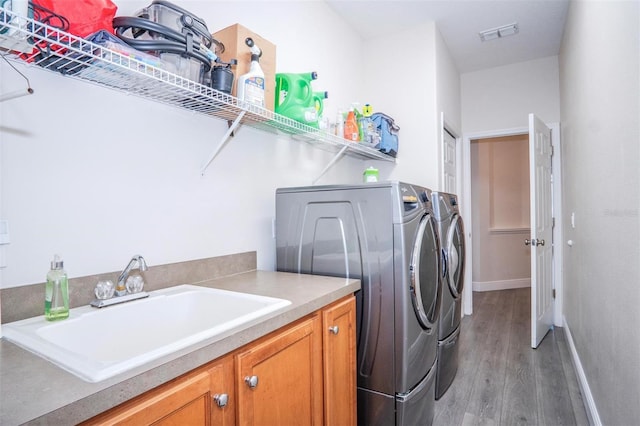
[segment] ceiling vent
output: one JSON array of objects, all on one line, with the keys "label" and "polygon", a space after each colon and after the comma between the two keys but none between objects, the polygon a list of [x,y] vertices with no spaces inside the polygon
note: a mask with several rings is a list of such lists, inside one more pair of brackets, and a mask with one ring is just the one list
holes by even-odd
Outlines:
[{"label": "ceiling vent", "polygon": [[479,34],[481,41],[483,42],[496,39],[505,37],[517,34],[519,31],[518,23],[513,23],[508,25],[507,25],[482,31]]}]

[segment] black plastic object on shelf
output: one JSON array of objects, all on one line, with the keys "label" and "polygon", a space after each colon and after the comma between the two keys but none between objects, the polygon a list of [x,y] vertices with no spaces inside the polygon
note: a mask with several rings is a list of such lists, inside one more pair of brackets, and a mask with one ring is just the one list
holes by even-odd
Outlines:
[{"label": "black plastic object on shelf", "polygon": [[231,94],[233,86],[234,79],[234,75],[231,69],[232,66],[237,64],[237,59],[233,59],[228,63],[224,63],[217,59],[216,64],[212,69],[211,74],[211,82],[210,86],[216,90],[227,94]]}]

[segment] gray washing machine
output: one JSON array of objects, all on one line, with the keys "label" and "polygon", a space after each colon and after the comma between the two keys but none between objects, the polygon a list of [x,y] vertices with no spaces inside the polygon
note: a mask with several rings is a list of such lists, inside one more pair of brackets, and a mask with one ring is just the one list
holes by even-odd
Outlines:
[{"label": "gray washing machine", "polygon": [[462,296],[464,285],[465,251],[463,220],[460,215],[456,195],[442,192],[432,192],[433,211],[436,221],[442,252],[442,302],[440,314],[438,338],[438,353],[435,396],[438,400],[446,391],[454,380],[458,366],[458,341],[460,333]]},{"label": "gray washing machine", "polygon": [[361,290],[356,293],[357,309],[357,341],[358,425],[430,425],[433,419],[439,310],[441,298],[440,276],[441,272],[439,242],[430,202],[431,193],[428,189],[400,182],[381,182],[362,185],[321,186],[277,189],[276,194],[276,225],[277,269],[281,271],[356,278],[361,280]]}]

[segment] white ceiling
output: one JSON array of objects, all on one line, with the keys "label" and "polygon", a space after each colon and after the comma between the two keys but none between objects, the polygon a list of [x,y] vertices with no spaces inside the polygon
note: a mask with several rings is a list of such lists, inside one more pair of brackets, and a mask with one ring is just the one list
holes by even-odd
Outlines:
[{"label": "white ceiling", "polygon": [[[481,0],[325,0],[334,11],[343,18],[365,39],[400,32],[407,28],[418,25],[423,22],[434,21],[443,37],[460,73],[470,72],[559,54],[560,46],[569,0],[501,0],[497,1]],[[478,33],[483,30],[502,26],[515,22],[519,24],[519,33],[514,36],[481,42]]]}]

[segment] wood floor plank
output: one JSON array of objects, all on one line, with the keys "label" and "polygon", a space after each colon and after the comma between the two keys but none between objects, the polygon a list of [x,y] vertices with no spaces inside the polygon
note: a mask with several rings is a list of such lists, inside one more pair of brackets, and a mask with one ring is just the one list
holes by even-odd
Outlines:
[{"label": "wood floor plank", "polygon": [[556,330],[550,330],[534,352],[534,363],[537,394],[537,403],[539,424],[559,426],[576,424],[562,361],[558,347]]},{"label": "wood floor plank", "polygon": [[474,297],[474,315],[463,318],[461,323],[458,373],[451,386],[436,404],[433,424],[443,426],[464,424],[465,411],[477,372],[477,365],[478,351],[482,350],[484,342],[488,336],[491,324],[496,314],[495,305],[498,299],[497,295],[490,295],[485,293]]},{"label": "wood floor plank", "polygon": [[515,292],[514,313],[509,333],[510,337],[508,353],[506,359],[506,378],[503,390],[503,405],[500,420],[502,424],[519,425],[538,425],[538,416],[536,402],[536,385],[534,373],[534,355],[529,345],[530,327],[530,304],[529,289],[517,289],[511,291]]},{"label": "wood floor plank", "polygon": [[501,294],[495,307],[496,314],[490,325],[490,331],[481,351],[477,352],[479,356],[476,360],[477,371],[467,407],[466,412],[475,417],[475,425],[493,424],[499,422],[503,401],[502,392],[504,388],[505,376],[505,357],[508,349],[509,339],[504,337],[509,336],[509,330],[513,314],[513,301],[515,297],[515,292],[508,291]]},{"label": "wood floor plank", "polygon": [[575,424],[580,425],[588,425],[589,421],[585,407],[585,405],[578,382],[578,380],[570,353],[568,344],[566,334],[563,328],[556,328],[555,330],[558,342],[558,350],[560,355],[570,397],[574,415],[575,417]]},{"label": "wood floor plank", "polygon": [[460,340],[460,355],[458,373],[447,393],[435,404],[434,426],[508,425],[587,425],[588,421],[567,345],[565,334],[560,327],[553,330],[536,350],[530,348],[530,288],[474,293],[473,316],[463,318]]}]

